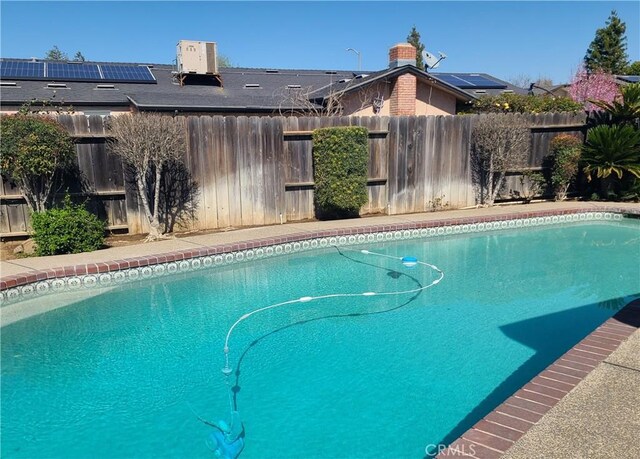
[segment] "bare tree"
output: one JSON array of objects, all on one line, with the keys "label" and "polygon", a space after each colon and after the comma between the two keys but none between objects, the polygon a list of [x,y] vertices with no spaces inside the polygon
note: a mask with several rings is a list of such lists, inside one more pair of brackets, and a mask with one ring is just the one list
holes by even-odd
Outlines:
[{"label": "bare tree", "polygon": [[118,156],[129,169],[136,185],[138,195],[149,223],[150,229],[147,241],[157,240],[162,237],[159,218],[161,189],[161,178],[164,170],[168,163],[181,160],[186,150],[186,133],[183,125],[170,116],[164,116],[157,114],[139,113],[131,115],[123,115],[110,119],[108,124],[110,133],[112,137],[109,142],[110,150]]},{"label": "bare tree", "polygon": [[342,116],[347,108],[349,114],[359,111],[371,106],[376,114],[384,101],[385,85],[384,81],[358,87],[356,91],[349,93],[350,89],[361,80],[353,79],[338,89],[331,88],[326,96],[318,96],[318,90],[311,87],[297,87],[292,85],[276,90],[273,95],[279,99],[279,114],[283,116],[319,116],[323,117]]},{"label": "bare tree", "polygon": [[472,134],[472,160],[475,177],[480,189],[480,203],[492,206],[498,194],[503,185],[505,176],[507,171],[523,167],[528,157],[530,146],[530,129],[526,121],[520,114],[488,114],[478,116],[475,121]]},{"label": "bare tree", "polygon": [[341,116],[343,112],[343,107],[341,102],[342,94],[335,92],[330,92],[328,96],[324,98],[315,98],[313,94],[314,90],[312,86],[302,87],[304,86],[288,85],[290,86],[280,88],[274,92],[274,96],[280,100],[278,110],[279,114],[283,116]]},{"label": "bare tree", "polygon": [[522,73],[519,74],[508,79],[508,82],[515,86],[522,88],[529,88],[530,84],[535,82],[533,80],[529,75]]}]

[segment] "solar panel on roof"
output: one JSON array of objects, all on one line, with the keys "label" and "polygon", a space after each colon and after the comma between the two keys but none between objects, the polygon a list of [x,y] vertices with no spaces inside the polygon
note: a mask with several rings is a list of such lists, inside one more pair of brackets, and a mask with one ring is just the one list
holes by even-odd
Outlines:
[{"label": "solar panel on roof", "polygon": [[145,82],[154,83],[156,80],[148,67],[144,66],[107,65],[101,65],[104,80],[121,81],[126,81]]},{"label": "solar panel on roof", "polygon": [[626,75],[624,76],[619,76],[620,79],[627,82],[632,83],[636,83],[640,82],[640,76],[634,76],[636,75],[630,76]]},{"label": "solar panel on roof", "polygon": [[97,64],[84,64],[62,63],[47,62],[46,74],[47,78],[63,80],[101,80],[101,76]]},{"label": "solar panel on roof", "polygon": [[444,73],[442,74],[433,74],[438,78],[461,89],[479,88],[490,89],[502,89],[507,88],[507,85],[487,78],[479,75],[459,74],[448,74]]},{"label": "solar panel on roof", "polygon": [[29,79],[42,78],[44,77],[44,63],[40,62],[14,61],[8,61],[4,60],[0,62],[0,78],[25,78]]}]

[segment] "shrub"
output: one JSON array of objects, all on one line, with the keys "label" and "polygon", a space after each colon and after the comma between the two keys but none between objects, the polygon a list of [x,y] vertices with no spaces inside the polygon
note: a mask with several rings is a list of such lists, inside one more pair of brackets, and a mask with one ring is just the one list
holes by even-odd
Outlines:
[{"label": "shrub", "polygon": [[513,192],[512,194],[515,198],[519,198],[523,200],[525,204],[531,202],[536,197],[544,193],[547,183],[543,173],[529,170],[525,170],[520,178],[520,181],[522,192]]},{"label": "shrub", "polygon": [[360,127],[333,127],[314,130],[313,135],[313,151],[315,190],[315,198],[317,209],[317,213],[320,218],[339,218],[358,215],[360,209],[368,200],[366,185],[368,170],[368,129]]},{"label": "shrub", "polygon": [[520,115],[510,114],[487,114],[478,116],[474,123],[472,134],[472,146],[471,155],[473,179],[478,190],[481,203],[492,206],[504,183],[505,176],[508,170],[519,169],[526,163],[530,147],[530,131],[526,119]]},{"label": "shrub", "polygon": [[30,209],[37,212],[42,211],[49,207],[54,188],[56,173],[70,165],[75,155],[75,149],[72,141],[64,127],[54,120],[43,116],[18,114],[0,117],[0,122],[2,134],[2,141],[0,145],[0,172],[15,181],[25,198]]},{"label": "shrub", "polygon": [[494,96],[484,96],[474,101],[471,108],[464,112],[469,113],[533,113],[531,114],[551,112],[553,113],[566,112],[571,112],[575,113],[582,112],[583,108],[582,104],[578,103],[567,97],[555,97],[526,95],[514,93],[505,93]]},{"label": "shrub", "polygon": [[551,180],[555,196],[558,201],[566,200],[567,191],[569,186],[576,176],[581,155],[581,148],[582,144],[581,140],[574,136],[566,134],[561,134],[554,138],[550,143],[552,164]]},{"label": "shrub", "polygon": [[601,196],[607,200],[612,191],[610,187],[614,184],[611,179],[615,175],[619,181],[626,175],[631,175],[640,178],[640,132],[628,125],[601,125],[589,130],[587,134],[587,140],[583,148],[583,161],[585,165],[583,170],[590,181],[593,173],[601,180]]},{"label": "shrub", "polygon": [[32,219],[32,226],[34,231],[33,238],[37,244],[36,252],[38,256],[85,252],[95,250],[101,247],[104,241],[105,224],[94,215],[88,212],[83,205],[76,205],[72,203],[68,194],[64,200],[62,208],[56,208],[33,214]]}]

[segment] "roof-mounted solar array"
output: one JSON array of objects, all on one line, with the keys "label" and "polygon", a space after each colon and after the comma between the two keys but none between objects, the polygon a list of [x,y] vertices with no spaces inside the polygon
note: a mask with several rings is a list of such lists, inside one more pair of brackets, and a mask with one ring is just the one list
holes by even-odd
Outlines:
[{"label": "roof-mounted solar array", "polygon": [[30,79],[40,79],[44,78],[45,72],[45,67],[43,62],[12,61],[6,61],[2,60],[0,63],[0,77],[5,78],[13,78],[17,79],[21,78]]},{"label": "roof-mounted solar array", "polygon": [[52,62],[46,64],[46,72],[45,76],[50,79],[63,80],[100,80],[102,79],[97,65],[93,64],[77,64]]},{"label": "roof-mounted solar array", "polygon": [[489,79],[480,75],[466,74],[440,73],[434,73],[432,75],[445,82],[462,89],[473,89],[477,88],[490,89],[503,89],[508,88],[506,84]]},{"label": "roof-mounted solar array", "polygon": [[618,76],[618,78],[624,81],[631,83],[636,83],[640,82],[640,76],[633,75],[629,76],[630,75],[625,75],[623,76]]},{"label": "roof-mounted solar array", "polygon": [[103,75],[103,80],[118,81],[127,81],[146,82],[155,83],[155,78],[147,66],[134,66],[112,65],[100,65]]},{"label": "roof-mounted solar array", "polygon": [[0,78],[10,78],[20,80],[68,81],[101,82],[122,82],[145,83],[156,83],[155,78],[147,66],[137,65],[121,65],[59,62],[40,62],[5,60],[0,60]]}]

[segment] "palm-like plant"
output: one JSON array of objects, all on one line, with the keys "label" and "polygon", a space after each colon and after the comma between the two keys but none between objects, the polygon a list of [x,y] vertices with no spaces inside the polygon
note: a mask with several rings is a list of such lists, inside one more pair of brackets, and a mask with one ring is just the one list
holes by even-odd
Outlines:
[{"label": "palm-like plant", "polygon": [[583,155],[582,159],[584,164],[583,171],[591,181],[591,175],[595,172],[597,178],[606,179],[613,173],[620,179],[626,171],[640,179],[640,132],[628,125],[617,125],[611,126],[601,125],[589,130],[586,143],[583,148]]},{"label": "palm-like plant", "polygon": [[611,116],[612,123],[631,123],[640,118],[640,83],[635,83],[626,85],[621,88],[621,98],[612,102],[598,101],[590,101],[595,105],[602,109]]}]

